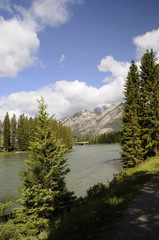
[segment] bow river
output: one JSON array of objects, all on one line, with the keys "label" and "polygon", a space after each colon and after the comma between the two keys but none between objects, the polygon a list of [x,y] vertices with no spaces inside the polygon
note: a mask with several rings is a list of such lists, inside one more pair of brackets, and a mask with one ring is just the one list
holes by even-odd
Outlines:
[{"label": "bow river", "polygon": [[[120,172],[122,168],[121,166],[120,153],[121,149],[119,145],[115,144],[107,145],[94,145],[76,146],[66,154],[68,164],[71,171],[70,171],[66,177],[66,180],[68,189],[75,192],[76,196],[85,196],[87,189],[91,186],[98,183],[102,183],[107,184],[112,180],[114,175]],[[17,153],[13,154],[0,156],[0,201],[5,201],[6,197],[12,194],[17,194],[16,188],[22,184],[21,180],[18,174],[21,169],[25,167],[25,162],[29,157],[29,155],[25,153]]]}]

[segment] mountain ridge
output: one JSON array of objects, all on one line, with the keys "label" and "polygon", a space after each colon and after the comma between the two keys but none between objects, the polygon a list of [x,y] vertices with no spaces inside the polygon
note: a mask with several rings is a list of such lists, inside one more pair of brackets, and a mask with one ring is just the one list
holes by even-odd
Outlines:
[{"label": "mountain ridge", "polygon": [[79,137],[88,135],[91,136],[99,135],[104,133],[121,130],[121,119],[120,121],[122,114],[122,104],[123,103],[119,102],[117,103],[112,105],[108,107],[107,106],[97,107],[92,110],[83,110],[74,114],[73,115],[66,118],[62,121],[64,125],[69,126],[71,129],[74,136],[78,136]]}]

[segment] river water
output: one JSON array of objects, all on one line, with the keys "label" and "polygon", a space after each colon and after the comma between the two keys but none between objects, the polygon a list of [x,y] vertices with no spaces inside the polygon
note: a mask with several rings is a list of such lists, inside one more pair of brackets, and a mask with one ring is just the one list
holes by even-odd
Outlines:
[{"label": "river water", "polygon": [[[76,196],[83,196],[86,194],[86,190],[91,186],[98,183],[107,183],[112,180],[114,174],[116,174],[121,170],[120,151],[121,150],[119,145],[89,145],[85,146],[76,146],[71,150],[66,155],[70,170],[66,178],[68,189],[75,192]],[[16,187],[21,185],[21,181],[18,174],[21,169],[25,167],[24,161],[28,159],[28,154],[20,154],[16,153],[18,154],[13,154],[4,156],[0,156],[0,201],[4,201],[8,195],[17,193]]]}]

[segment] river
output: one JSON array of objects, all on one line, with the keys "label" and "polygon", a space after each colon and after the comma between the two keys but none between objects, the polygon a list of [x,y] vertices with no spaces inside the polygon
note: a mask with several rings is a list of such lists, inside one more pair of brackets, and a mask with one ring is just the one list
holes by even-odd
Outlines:
[{"label": "river", "polygon": [[[107,183],[112,180],[114,174],[116,174],[121,170],[120,151],[121,150],[119,145],[88,145],[86,146],[76,146],[71,150],[66,155],[70,170],[66,178],[67,186],[69,190],[74,191],[77,196],[84,196],[87,189],[97,183]],[[0,201],[4,201],[8,195],[17,193],[16,187],[21,185],[21,181],[18,174],[21,169],[25,167],[24,161],[28,159],[28,154],[17,154],[19,153],[2,156],[0,156]]]}]

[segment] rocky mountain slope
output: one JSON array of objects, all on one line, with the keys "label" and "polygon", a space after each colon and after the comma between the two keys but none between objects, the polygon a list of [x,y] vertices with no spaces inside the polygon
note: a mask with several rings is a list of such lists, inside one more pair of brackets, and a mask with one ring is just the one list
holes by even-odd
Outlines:
[{"label": "rocky mountain slope", "polygon": [[113,131],[117,131],[121,129],[121,119],[120,121],[122,114],[122,103],[117,103],[108,107],[104,106],[102,107],[98,107],[92,110],[84,110],[77,113],[63,120],[63,124],[70,127],[72,131],[74,136],[84,136],[88,135],[93,136]]}]

